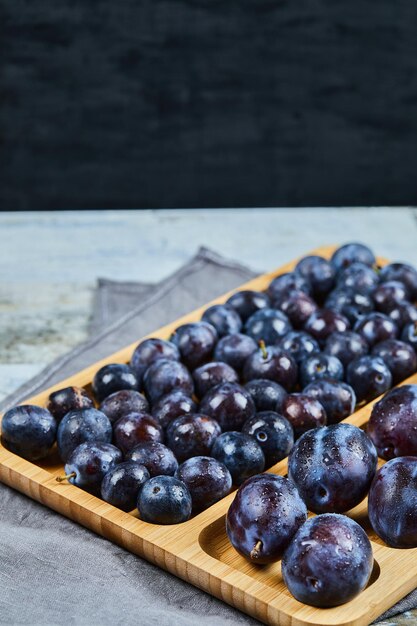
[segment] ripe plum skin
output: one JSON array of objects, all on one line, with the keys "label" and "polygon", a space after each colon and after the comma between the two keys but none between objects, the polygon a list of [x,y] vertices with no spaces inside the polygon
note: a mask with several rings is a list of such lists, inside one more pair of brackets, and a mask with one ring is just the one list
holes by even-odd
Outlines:
[{"label": "ripe plum skin", "polygon": [[132,412],[122,417],[114,424],[113,431],[115,443],[125,455],[137,445],[145,441],[150,441],[163,442],[163,430],[159,423],[150,415],[146,413],[140,413]]},{"label": "ripe plum skin", "polygon": [[254,339],[242,333],[237,333],[232,335],[228,335],[220,339],[215,348],[214,353],[214,358],[216,361],[225,362],[238,372],[241,372],[242,369],[246,360],[253,352],[257,350],[258,346]]},{"label": "ripe plum skin", "polygon": [[305,521],[307,517],[306,505],[301,498],[294,483],[289,479],[279,475],[267,474],[260,474],[245,481],[239,488],[227,514],[226,523],[226,530],[230,541],[235,549],[243,556],[253,563],[266,564],[279,560],[296,532]]},{"label": "ripe plum skin", "polygon": [[21,405],[11,409],[4,414],[1,424],[1,441],[10,451],[31,461],[34,461],[46,457],[50,451],[55,441],[57,432],[57,424],[56,420],[48,410],[34,405]]},{"label": "ripe plum skin", "polygon": [[139,383],[140,388],[142,387],[143,377],[149,366],[158,359],[173,360],[180,361],[180,354],[178,348],[171,342],[157,338],[148,338],[138,344],[133,353],[131,359],[130,364],[136,373]]},{"label": "ripe plum skin", "polygon": [[153,406],[152,411],[153,417],[158,421],[163,428],[167,428],[170,422],[180,416],[196,411],[197,406],[193,399],[182,391],[175,391],[175,390],[160,398]]},{"label": "ripe plum skin", "polygon": [[379,401],[373,406],[370,418],[367,425],[367,433],[373,442],[381,458],[389,460],[395,457],[406,456],[417,456],[417,385],[404,385],[390,391]]},{"label": "ripe plum skin", "polygon": [[186,460],[185,462],[181,464],[176,472],[175,476],[186,484],[191,494],[193,505],[193,511],[198,512],[207,508],[225,496],[230,492],[232,485],[232,478],[230,473],[224,464],[211,457],[205,456],[197,456]]},{"label": "ripe plum skin", "polygon": [[240,332],[242,325],[242,321],[239,315],[234,308],[223,304],[217,304],[208,308],[204,313],[202,317],[202,320],[212,325],[216,330],[219,337]]},{"label": "ripe plum skin", "polygon": [[309,334],[303,331],[290,331],[281,339],[277,345],[285,352],[291,356],[298,364],[305,358],[312,355],[312,354],[320,352],[320,348],[318,342]]},{"label": "ripe plum skin", "polygon": [[191,375],[183,363],[164,359],[159,359],[146,370],[144,377],[144,390],[149,401],[153,404],[164,396],[173,391],[181,391],[187,395],[192,396],[194,389],[193,381]]},{"label": "ripe plum skin", "polygon": [[329,336],[327,340],[323,351],[327,354],[337,357],[345,368],[353,360],[367,354],[369,350],[368,344],[366,342],[360,335],[352,331],[347,331],[343,333],[336,332]]},{"label": "ripe plum skin", "polygon": [[407,343],[413,347],[417,353],[417,320],[404,326],[401,336],[401,340]]},{"label": "ripe plum skin", "polygon": [[296,533],[285,553],[282,562],[282,574],[284,582],[294,597],[302,603],[318,607],[328,607],[341,605],[354,598],[366,587],[373,569],[373,556],[371,544],[365,532],[357,522],[343,515],[335,514],[323,514],[307,520]]},{"label": "ripe plum skin", "polygon": [[214,442],[221,433],[221,428],[219,424],[215,419],[203,414],[195,414],[193,413],[179,417],[170,423],[167,430],[167,444],[180,463],[191,457],[209,455]]},{"label": "ripe plum skin", "polygon": [[377,467],[377,452],[371,440],[361,429],[349,424],[342,423],[310,430],[303,434],[296,442],[290,453],[288,463],[288,475],[295,483],[308,508],[316,513],[341,513],[352,508],[364,499],[368,491]]},{"label": "ripe plum skin", "polygon": [[301,259],[296,265],[295,272],[300,274],[310,283],[312,292],[316,300],[321,300],[330,292],[334,285],[335,279],[335,271],[329,261],[317,255],[310,255]]},{"label": "ripe plum skin", "polygon": [[126,459],[145,466],[151,476],[162,475],[173,475],[178,467],[178,462],[172,450],[160,442],[149,441],[136,445],[125,457]]},{"label": "ripe plum skin", "polygon": [[139,382],[135,372],[129,365],[122,363],[112,363],[104,366],[97,371],[93,379],[92,384],[93,391],[95,396],[100,403],[103,400],[109,395],[119,390],[126,389],[139,390]]},{"label": "ripe plum skin", "polygon": [[117,465],[104,475],[101,485],[101,497],[107,502],[125,511],[130,511],[135,508],[140,487],[151,477],[146,467],[132,461],[126,461]]},{"label": "ripe plum skin", "polygon": [[187,368],[192,370],[211,360],[215,346],[218,340],[218,335],[216,329],[210,324],[204,321],[185,324],[177,328],[170,339],[178,348],[181,355],[181,359]]},{"label": "ripe plum skin", "polygon": [[301,363],[299,367],[299,378],[301,387],[304,387],[315,380],[326,379],[333,379],[342,380],[344,375],[344,369],[342,363],[337,357],[323,353],[319,353],[306,358]]},{"label": "ripe plum skin", "polygon": [[353,290],[336,289],[331,292],[325,302],[325,308],[333,310],[340,313],[346,317],[353,326],[364,316],[374,311],[374,304],[370,294],[359,293]]},{"label": "ripe plum skin", "polygon": [[380,311],[387,314],[396,306],[408,299],[408,290],[400,281],[386,281],[388,282],[381,283],[374,291],[372,295],[375,303],[375,308]]},{"label": "ripe plum skin", "polygon": [[51,394],[48,399],[47,408],[57,421],[58,422],[69,412],[73,410],[78,410],[86,408],[94,408],[94,402],[85,389],[81,387],[71,386],[56,391]]},{"label": "ripe plum skin", "polygon": [[220,361],[218,362],[212,361],[197,368],[193,373],[193,377],[196,395],[201,398],[213,387],[224,382],[232,382],[239,383],[239,378],[237,372],[228,364]]},{"label": "ripe plum skin", "polygon": [[246,321],[244,329],[246,334],[254,339],[256,342],[263,341],[268,345],[274,345],[287,333],[293,329],[287,316],[283,312],[270,308],[265,308],[255,313]]},{"label": "ripe plum skin", "polygon": [[328,379],[315,381],[311,383],[303,389],[303,393],[312,397],[319,401],[325,409],[328,425],[338,423],[353,413],[356,403],[356,396],[352,387],[345,382]]},{"label": "ripe plum skin", "polygon": [[299,290],[293,290],[281,296],[273,302],[274,306],[285,314],[294,328],[301,329],[307,320],[318,308],[318,306],[314,300],[307,294],[303,291]]},{"label": "ripe plum skin", "polygon": [[380,272],[380,278],[382,282],[393,281],[391,280],[398,281],[405,285],[408,291],[408,295],[407,300],[413,301],[417,299],[417,270],[410,265],[403,263],[392,263],[383,267]]},{"label": "ripe plum skin", "polygon": [[379,312],[372,312],[360,319],[354,326],[354,331],[363,337],[370,347],[387,339],[393,338],[397,338],[399,331],[397,326],[389,316]]},{"label": "ripe plum skin", "polygon": [[76,447],[69,456],[64,468],[66,476],[74,472],[75,476],[68,479],[72,484],[97,495],[100,493],[100,487],[104,476],[118,464],[122,462],[122,453],[118,448],[111,444],[107,443],[85,442]]},{"label": "ripe plum skin", "polygon": [[417,547],[417,457],[405,456],[389,461],[379,469],[371,486],[368,498],[368,513],[371,524],[377,535],[385,541],[390,547],[399,548],[410,548]]},{"label": "ripe plum skin", "polygon": [[267,294],[262,292],[250,290],[241,290],[232,295],[226,302],[226,304],[232,307],[239,315],[242,321],[245,322],[248,318],[259,310],[270,307],[270,300]]},{"label": "ripe plum skin", "polygon": [[376,264],[376,259],[370,248],[360,243],[352,242],[339,247],[333,254],[330,260],[330,262],[336,271],[337,272],[342,269],[347,267],[353,263],[356,262],[364,263],[365,265],[372,266]]},{"label": "ripe plum skin", "polygon": [[318,400],[312,397],[302,393],[295,393],[287,396],[283,404],[282,413],[285,418],[289,421],[294,431],[295,438],[299,437],[305,432],[313,428],[318,428],[327,425],[327,418],[325,410]]},{"label": "ripe plum skin", "polygon": [[330,309],[320,309],[312,314],[305,324],[304,329],[307,332],[317,340],[323,346],[327,338],[334,332],[344,332],[350,328],[350,324],[348,320],[345,316]]},{"label": "ripe plum skin", "polygon": [[271,299],[273,301],[278,299],[284,295],[295,289],[303,291],[309,295],[311,295],[312,287],[308,279],[299,272],[288,272],[280,275],[274,278],[268,286],[267,293]]},{"label": "ripe plum skin", "polygon": [[184,522],[190,518],[192,510],[192,502],[191,495],[186,485],[181,481],[171,476],[156,476],[147,481],[140,490],[137,505],[139,512],[139,518],[146,522],[157,524],[176,524]]},{"label": "ripe plum skin", "polygon": [[211,451],[211,456],[224,464],[229,469],[234,485],[241,485],[248,478],[263,471],[265,467],[265,458],[262,449],[255,439],[241,432],[233,431],[222,433],[215,441]]},{"label": "ripe plum skin", "polygon": [[353,290],[359,293],[370,294],[377,288],[379,281],[378,274],[369,266],[359,262],[355,262],[343,269],[338,273],[337,284],[337,289],[341,289],[346,291]]},{"label": "ripe plum skin", "polygon": [[259,378],[273,380],[289,391],[293,389],[297,381],[298,375],[298,366],[294,359],[287,353],[277,346],[267,346],[264,350],[260,349],[251,354],[246,360],[243,371],[243,377],[246,382]]},{"label": "ripe plum skin", "polygon": [[149,404],[145,397],[136,390],[120,390],[106,397],[100,405],[99,409],[104,413],[105,413],[111,422],[113,424],[124,415],[131,412],[145,412],[149,411]]},{"label": "ripe plum skin", "polygon": [[382,358],[385,363],[391,372],[394,385],[415,373],[417,368],[417,355],[411,346],[405,342],[393,339],[389,339],[375,345],[372,351],[372,355]]},{"label": "ripe plum skin", "polygon": [[368,402],[385,392],[392,386],[392,375],[390,370],[382,358],[376,356],[366,355],[350,362],[347,368],[346,375],[346,381],[354,389],[358,403],[364,401]]},{"label": "ripe plum skin", "polygon": [[59,452],[62,460],[66,461],[74,449],[82,443],[86,442],[103,443],[110,443],[112,439],[112,426],[110,421],[104,413],[96,409],[82,409],[67,413],[58,425],[57,436],[57,443]]},{"label": "ripe plum skin", "polygon": [[286,391],[282,386],[275,382],[267,379],[253,379],[244,385],[245,389],[250,392],[258,412],[265,411],[276,411],[279,413],[281,410],[283,401],[288,395]]},{"label": "ripe plum skin", "polygon": [[269,467],[283,459],[289,454],[294,442],[294,436],[293,429],[290,423],[284,416],[272,411],[260,411],[253,417],[245,422],[242,429],[242,432],[254,438],[261,447],[265,457],[265,467]]},{"label": "ripe plum skin", "polygon": [[256,411],[254,402],[249,392],[243,387],[236,383],[222,383],[208,391],[200,403],[199,410],[202,414],[207,415],[215,419],[219,424],[222,430],[240,430],[244,422],[255,414]]}]

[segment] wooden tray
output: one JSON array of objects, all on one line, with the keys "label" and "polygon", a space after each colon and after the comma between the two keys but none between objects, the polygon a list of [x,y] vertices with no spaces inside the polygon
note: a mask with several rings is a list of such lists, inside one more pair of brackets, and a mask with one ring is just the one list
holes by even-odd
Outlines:
[{"label": "wooden tray", "polygon": [[[280,563],[264,566],[252,565],[239,556],[228,541],[225,530],[225,515],[233,498],[233,493],[185,523],[173,526],[152,525],[141,521],[134,515],[120,510],[70,484],[59,483],[54,479],[63,469],[57,457],[36,465],[27,461],[0,446],[0,480],[10,486],[140,556],[150,561],[246,613],[266,623],[296,626],[307,625],[366,625],[412,590],[417,585],[417,549],[402,550],[389,548],[375,534],[368,523],[366,500],[348,513],[366,529],[371,540],[375,559],[373,574],[367,587],[357,598],[342,606],[328,609],[318,609],[301,604],[292,597],[282,582]],[[138,339],[135,343],[26,401],[44,406],[51,391],[70,385],[84,386],[88,388],[95,373],[106,362],[128,362]],[[208,304],[147,336],[167,338],[178,325],[199,320]],[[234,291],[245,288],[263,290],[274,276],[293,269],[296,260],[271,273],[263,275],[246,283]],[[360,427],[365,425],[369,417],[373,402],[344,420]],[[285,460],[272,467],[269,472],[286,475],[287,465]],[[325,247],[312,252],[329,258],[335,247]],[[223,302],[234,292],[230,292],[212,302]],[[417,384],[417,374],[404,382]],[[387,262],[379,258],[381,265]]]}]

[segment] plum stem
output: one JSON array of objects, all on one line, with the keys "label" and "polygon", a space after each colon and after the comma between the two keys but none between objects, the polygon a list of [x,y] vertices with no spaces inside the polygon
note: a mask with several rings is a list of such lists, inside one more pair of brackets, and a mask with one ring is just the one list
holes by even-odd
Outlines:
[{"label": "plum stem", "polygon": [[251,552],[250,555],[251,559],[255,559],[259,558],[260,554],[261,551],[263,546],[262,541],[258,540]]},{"label": "plum stem", "polygon": [[72,472],[68,474],[63,476],[57,476],[56,479],[57,482],[62,482],[76,477],[76,472]]},{"label": "plum stem", "polygon": [[268,355],[266,348],[265,341],[263,340],[259,340],[259,345],[262,355],[263,359],[267,359]]}]

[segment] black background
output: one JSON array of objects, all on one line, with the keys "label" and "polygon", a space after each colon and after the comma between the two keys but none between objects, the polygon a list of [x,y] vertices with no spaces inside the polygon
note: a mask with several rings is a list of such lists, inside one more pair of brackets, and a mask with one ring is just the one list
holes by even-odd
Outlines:
[{"label": "black background", "polygon": [[413,0],[147,0],[0,0],[0,142],[0,205],[3,210],[48,209],[332,205],[417,205],[417,3]]}]

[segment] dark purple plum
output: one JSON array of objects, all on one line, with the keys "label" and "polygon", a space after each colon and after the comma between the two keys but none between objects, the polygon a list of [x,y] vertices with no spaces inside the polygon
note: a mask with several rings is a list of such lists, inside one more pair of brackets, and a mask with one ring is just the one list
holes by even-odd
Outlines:
[{"label": "dark purple plum", "polygon": [[417,307],[409,302],[405,301],[397,304],[389,311],[388,315],[401,331],[407,324],[417,322]]},{"label": "dark purple plum", "polygon": [[227,300],[226,304],[232,307],[238,314],[244,323],[248,318],[259,310],[270,307],[270,300],[267,294],[262,292],[250,290],[242,290],[235,293]]},{"label": "dark purple plum", "polygon": [[379,456],[387,460],[401,456],[417,456],[417,385],[404,385],[390,391],[379,401],[373,407],[367,427],[367,432],[377,449]]},{"label": "dark purple plum", "polygon": [[295,535],[283,557],[282,564],[282,572],[283,580],[290,592],[299,602],[316,607],[331,607],[343,604],[353,599],[366,587],[371,575],[374,561],[371,544],[365,532],[357,522],[343,515],[335,514],[324,514],[307,520]]},{"label": "dark purple plum", "polygon": [[79,445],[86,442],[101,443],[110,443],[112,439],[112,426],[110,421],[106,415],[102,412],[93,408],[78,410],[67,413],[58,425],[57,436],[58,449],[62,460],[65,462],[73,451]]},{"label": "dark purple plum", "polygon": [[241,333],[238,333],[233,335],[228,335],[220,339],[215,348],[214,353],[214,360],[224,362],[240,373],[248,356],[257,350],[258,346],[256,342],[253,338]]},{"label": "dark purple plum", "polygon": [[362,336],[352,331],[347,331],[343,332],[335,332],[327,338],[323,351],[324,353],[338,358],[341,363],[345,367],[353,360],[367,354],[369,350],[368,345]]},{"label": "dark purple plum", "polygon": [[267,292],[271,300],[273,301],[281,297],[285,294],[295,289],[303,291],[310,295],[312,290],[310,282],[299,272],[292,272],[288,273],[285,273],[278,276],[273,279],[268,287]]},{"label": "dark purple plum", "polygon": [[159,423],[163,428],[167,428],[170,422],[179,417],[196,411],[197,405],[192,398],[181,391],[173,391],[162,397],[153,405],[152,415]]},{"label": "dark purple plum", "polygon": [[371,295],[359,293],[352,290],[347,290],[337,289],[330,293],[325,302],[325,308],[333,310],[345,316],[353,326],[366,315],[374,311],[374,304]]},{"label": "dark purple plum", "polygon": [[178,462],[172,450],[160,442],[152,441],[148,441],[137,445],[130,452],[126,454],[126,459],[145,466],[151,476],[164,475],[173,475],[178,467]]},{"label": "dark purple plum", "polygon": [[276,411],[279,413],[281,409],[283,401],[287,397],[287,392],[282,386],[275,382],[267,379],[254,379],[245,384],[245,388],[252,396],[257,411]]},{"label": "dark purple plum", "polygon": [[379,312],[373,312],[363,317],[354,325],[354,331],[363,337],[370,347],[387,339],[396,338],[400,332],[398,328],[391,318],[384,314]]},{"label": "dark purple plum", "polygon": [[304,326],[304,330],[310,334],[314,338],[322,345],[331,334],[335,332],[343,332],[349,329],[350,325],[348,319],[344,316],[330,309],[320,309],[311,315]]},{"label": "dark purple plum", "polygon": [[72,484],[96,495],[100,495],[100,486],[105,475],[117,465],[122,462],[122,454],[120,450],[110,443],[84,442],[74,449],[67,460],[64,467],[65,477],[58,477],[57,480],[61,483],[65,478]]},{"label": "dark purple plum", "polygon": [[335,380],[321,380],[315,381],[304,388],[303,393],[318,400],[325,410],[327,418],[327,424],[334,424],[341,421],[353,413],[356,405],[356,396],[354,391],[351,386],[343,382]]},{"label": "dark purple plum", "polygon": [[417,548],[417,456],[404,456],[389,461],[378,470],[370,489],[368,499],[368,516],[374,530],[381,539],[389,546],[395,548]]},{"label": "dark purple plum", "polygon": [[232,485],[232,478],[230,473],[224,464],[211,457],[205,456],[197,456],[189,459],[180,465],[176,473],[176,477],[185,483],[191,494],[194,512],[198,512],[207,508],[224,497],[230,492]]},{"label": "dark purple plum", "polygon": [[203,321],[199,322],[185,324],[177,328],[171,338],[171,341],[177,345],[181,355],[181,359],[188,369],[192,370],[211,360],[218,337],[216,329],[209,323]]},{"label": "dark purple plum", "polygon": [[263,341],[268,345],[272,345],[278,342],[281,337],[282,337],[292,329],[291,325],[286,315],[280,311],[265,308],[252,315],[245,323],[245,333],[249,336],[253,338],[256,342]]},{"label": "dark purple plum", "polygon": [[337,273],[342,269],[347,267],[353,263],[359,262],[372,267],[372,266],[376,265],[376,259],[370,248],[363,244],[354,242],[346,244],[338,248],[333,254],[330,261]]},{"label": "dark purple plum", "polygon": [[320,352],[320,348],[318,342],[309,334],[303,331],[290,331],[281,339],[277,345],[285,352],[292,356],[297,363],[300,363],[303,359],[316,353]]},{"label": "dark purple plum", "polygon": [[148,441],[163,442],[163,430],[159,423],[150,415],[146,413],[132,412],[121,417],[113,426],[113,432],[115,445],[125,454],[141,443]]},{"label": "dark purple plum", "polygon": [[201,398],[212,388],[219,384],[226,382],[239,382],[239,378],[237,373],[231,366],[224,362],[218,361],[219,362],[212,361],[197,368],[193,373],[194,386],[197,397]]},{"label": "dark purple plum", "polygon": [[382,268],[380,272],[380,276],[381,282],[394,281],[401,282],[407,288],[408,294],[406,299],[413,301],[417,300],[417,270],[410,265],[403,263],[392,263]]},{"label": "dark purple plum", "polygon": [[131,461],[127,461],[118,464],[105,474],[101,484],[100,490],[102,499],[116,507],[128,512],[133,510],[136,506],[139,492],[141,488],[150,477],[149,473],[145,466]]},{"label": "dark purple plum", "polygon": [[415,373],[417,369],[417,355],[413,348],[405,342],[393,339],[388,339],[374,346],[372,350],[372,356],[381,357],[391,372],[394,385]]},{"label": "dark purple plum", "polygon": [[379,282],[379,277],[377,272],[369,266],[359,262],[355,262],[343,269],[338,273],[336,289],[344,290],[353,290],[358,293],[371,294],[377,286]]},{"label": "dark purple plum", "polygon": [[199,408],[200,412],[215,419],[224,431],[241,429],[244,422],[255,414],[256,410],[254,402],[251,395],[245,388],[236,383],[223,383],[211,389],[203,398]]},{"label": "dark purple plum", "polygon": [[243,371],[243,379],[247,382],[251,380],[259,378],[272,380],[283,386],[287,391],[291,391],[294,387],[297,381],[298,375],[298,368],[294,359],[287,353],[277,346],[260,346],[262,347],[247,358]]},{"label": "dark purple plum", "polygon": [[149,412],[149,403],[143,395],[137,391],[133,390],[120,390],[106,397],[100,405],[99,410],[106,414],[112,424],[125,415],[132,412]]},{"label": "dark purple plum", "polygon": [[250,561],[259,564],[268,564],[280,559],[297,531],[307,518],[307,509],[297,490],[295,484],[290,480],[282,476],[270,474],[260,474],[249,479],[239,488],[227,514],[226,521],[226,531],[232,545],[239,553]]},{"label": "dark purple plum", "polygon": [[144,377],[144,390],[149,401],[154,404],[161,398],[174,391],[181,391],[184,395],[192,396],[194,389],[193,381],[191,375],[183,363],[162,359],[152,364],[146,371]]},{"label": "dark purple plum", "polygon": [[182,523],[186,521],[190,518],[192,510],[192,500],[190,492],[187,487],[182,481],[170,476],[156,476],[147,481],[140,490],[137,505],[139,512],[139,518],[144,521],[149,523],[166,525]]},{"label": "dark purple plum", "polygon": [[55,442],[57,431],[57,422],[53,415],[46,409],[33,405],[21,405],[11,409],[4,414],[1,423],[1,440],[3,445],[12,452],[22,457],[31,461],[35,461],[43,458],[47,456]]},{"label": "dark purple plum", "polygon": [[375,303],[375,307],[377,310],[387,314],[396,306],[407,300],[408,292],[407,288],[400,282],[396,281],[389,281],[382,283],[374,290],[372,295]]},{"label": "dark purple plum", "polygon": [[401,336],[401,340],[407,343],[413,347],[417,353],[417,321],[412,323],[408,324],[403,328]]},{"label": "dark purple plum", "polygon": [[178,348],[173,343],[157,338],[149,338],[138,344],[133,353],[130,364],[136,373],[139,382],[140,388],[142,387],[143,377],[146,371],[151,364],[160,359],[180,361],[180,354]]},{"label": "dark purple plum", "polygon": [[167,429],[167,444],[174,454],[180,463],[192,457],[209,455],[212,447],[216,439],[221,433],[221,429],[219,423],[214,419],[206,415],[193,413],[179,417],[170,423]]},{"label": "dark purple plum", "polygon": [[211,306],[203,313],[202,320],[212,325],[217,330],[218,337],[222,337],[231,334],[239,333],[242,327],[242,320],[234,308],[224,304],[217,304]]},{"label": "dark purple plum", "polygon": [[258,443],[262,449],[265,459],[265,467],[267,468],[273,465],[288,456],[294,442],[294,435],[292,427],[288,420],[279,413],[272,411],[261,411],[243,425],[242,432],[254,438]]},{"label": "dark purple plum", "polygon": [[138,390],[139,386],[139,382],[135,372],[129,365],[121,363],[111,363],[113,364],[108,364],[99,369],[95,375],[92,382],[92,387],[95,397],[99,402],[103,401],[106,397],[115,392],[124,389]]},{"label": "dark purple plum", "polygon": [[313,428],[324,427],[327,423],[327,418],[325,410],[319,401],[312,397],[301,393],[289,394],[283,404],[282,414],[290,423],[294,431],[295,438],[299,438],[303,433]]},{"label": "dark purple plum", "polygon": [[94,401],[83,387],[70,386],[56,391],[50,394],[47,404],[47,409],[55,418],[58,422],[70,411],[88,408],[94,408]]},{"label": "dark purple plum", "polygon": [[323,353],[318,353],[304,359],[299,366],[299,377],[300,383],[303,388],[315,380],[330,379],[342,380],[344,375],[344,369],[342,363],[337,357]]},{"label": "dark purple plum", "polygon": [[359,428],[350,424],[343,423],[310,430],[303,434],[296,442],[290,453],[288,463],[288,474],[295,484],[308,509],[316,513],[339,513],[347,511],[357,505],[365,498],[377,468],[377,452],[370,438]]},{"label": "dark purple plum", "polygon": [[222,433],[215,441],[211,451],[211,456],[225,465],[228,469],[232,477],[233,484],[240,485],[248,478],[263,471],[265,467],[265,458],[261,447],[254,438],[241,432],[233,431]]},{"label": "dark purple plum", "polygon": [[274,306],[285,314],[294,328],[301,329],[309,318],[318,308],[318,306],[310,296],[301,290],[293,290],[283,295],[278,299],[274,301]]},{"label": "dark purple plum", "polygon": [[348,365],[346,373],[346,381],[355,390],[356,399],[358,403],[364,402],[369,402],[388,390],[392,386],[393,380],[392,375],[390,370],[382,358],[375,356],[366,355],[354,360]]},{"label": "dark purple plum", "polygon": [[312,293],[315,298],[320,301],[330,292],[334,285],[335,279],[335,271],[329,261],[318,255],[311,255],[303,258],[296,264],[295,272],[301,274],[308,282],[311,286]]}]

